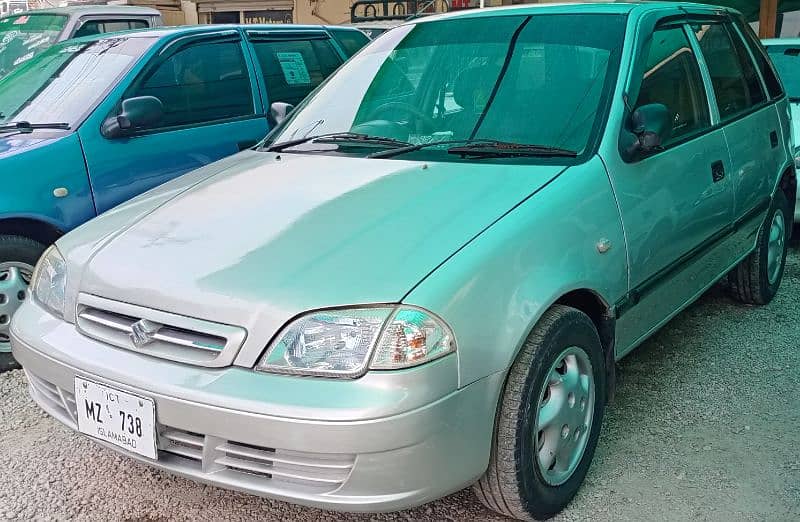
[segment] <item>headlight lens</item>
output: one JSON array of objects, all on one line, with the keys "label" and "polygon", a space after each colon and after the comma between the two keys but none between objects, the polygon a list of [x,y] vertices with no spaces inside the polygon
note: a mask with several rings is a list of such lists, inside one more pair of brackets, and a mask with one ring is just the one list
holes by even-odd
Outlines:
[{"label": "headlight lens", "polygon": [[439,319],[419,308],[395,307],[375,307],[313,312],[296,319],[283,329],[256,366],[258,370],[292,374],[354,378],[363,374],[372,356],[371,369],[396,369],[414,366],[438,358],[455,350],[454,338],[449,328]]},{"label": "headlight lens", "polygon": [[34,299],[56,316],[64,317],[66,282],[66,264],[63,258],[54,245],[43,254],[34,271],[31,288]]}]

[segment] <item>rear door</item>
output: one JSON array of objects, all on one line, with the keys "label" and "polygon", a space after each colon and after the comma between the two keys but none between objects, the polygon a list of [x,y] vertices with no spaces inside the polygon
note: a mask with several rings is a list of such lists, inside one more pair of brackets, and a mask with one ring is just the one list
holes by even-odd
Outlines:
[{"label": "rear door", "polygon": [[119,102],[110,113],[93,115],[98,120],[83,125],[79,132],[84,148],[98,212],[102,212],[142,192],[184,173],[252,146],[266,134],[267,126],[262,104],[253,77],[252,63],[247,59],[240,33],[234,29],[214,33],[177,38],[161,49],[127,88],[121,99],[142,96],[154,96],[162,102],[164,110],[162,120],[147,128],[137,129],[136,133],[128,137],[108,139],[100,133],[101,121],[119,111]]},{"label": "rear door", "polygon": [[297,105],[341,65],[347,56],[334,45],[328,32],[321,30],[249,30],[246,35],[251,45],[260,85],[265,96],[265,108],[274,102],[281,102]]},{"label": "rear door", "polygon": [[745,255],[754,245],[755,235],[768,209],[772,192],[782,162],[781,153],[784,133],[775,107],[758,72],[752,56],[739,31],[729,19],[720,19],[704,23],[691,24],[691,28],[707,68],[722,127],[730,154],[731,168],[728,174],[733,184],[734,204],[735,253],[739,256]]}]

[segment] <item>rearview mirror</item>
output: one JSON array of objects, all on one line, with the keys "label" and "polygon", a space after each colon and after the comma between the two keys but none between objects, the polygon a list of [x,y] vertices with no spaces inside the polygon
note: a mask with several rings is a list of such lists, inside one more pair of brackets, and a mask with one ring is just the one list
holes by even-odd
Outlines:
[{"label": "rearview mirror", "polygon": [[126,135],[132,133],[134,130],[151,126],[161,120],[163,116],[163,105],[159,99],[153,96],[141,96],[139,97],[129,98],[122,101],[120,113],[116,116],[112,116],[105,120],[101,128],[101,134],[107,138],[114,138]]},{"label": "rearview mirror", "polygon": [[273,102],[270,106],[268,114],[268,121],[271,127],[273,128],[285,120],[294,108],[294,106],[288,103],[282,102]]},{"label": "rearview mirror", "polygon": [[669,111],[664,104],[653,103],[641,106],[634,110],[630,117],[626,138],[621,150],[628,160],[632,160],[638,157],[646,156],[661,150],[663,144],[670,136],[671,126]]}]

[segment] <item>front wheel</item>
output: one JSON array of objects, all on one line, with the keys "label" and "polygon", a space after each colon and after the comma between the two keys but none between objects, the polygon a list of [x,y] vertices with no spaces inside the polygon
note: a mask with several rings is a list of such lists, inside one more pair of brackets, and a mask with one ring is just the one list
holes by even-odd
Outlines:
[{"label": "front wheel", "polygon": [[26,298],[26,290],[30,282],[35,265],[46,246],[37,242],[21,236],[5,235],[0,235],[0,372],[20,367],[11,355],[10,332],[10,325],[13,314]]},{"label": "front wheel", "polygon": [[743,303],[762,305],[768,304],[776,294],[782,280],[788,248],[788,244],[792,229],[793,216],[791,215],[789,202],[783,192],[779,190],[775,195],[765,221],[758,234],[755,250],[728,274],[728,284],[733,297]]},{"label": "front wheel", "polygon": [[597,331],[588,315],[567,306],[555,305],[546,312],[530,334],[510,371],[499,408],[489,466],[484,476],[473,486],[473,490],[485,506],[499,513],[522,520],[541,520],[551,517],[566,507],[578,490],[589,468],[599,436],[606,400],[606,386],[603,351]]}]

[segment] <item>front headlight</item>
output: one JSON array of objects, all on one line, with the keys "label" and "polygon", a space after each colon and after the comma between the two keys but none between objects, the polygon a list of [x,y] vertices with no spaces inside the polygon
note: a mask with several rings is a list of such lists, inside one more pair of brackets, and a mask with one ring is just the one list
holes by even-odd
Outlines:
[{"label": "front headlight", "polygon": [[368,307],[338,310],[325,310],[306,314],[291,322],[280,332],[256,367],[258,370],[289,374],[354,378],[363,374],[367,368],[384,370],[406,368],[433,360],[456,350],[454,337],[448,326],[428,312],[414,307],[400,306],[396,307]]},{"label": "front headlight", "polygon": [[63,258],[54,245],[46,251],[39,261],[32,276],[31,291],[34,299],[53,314],[63,318],[65,307],[66,275],[66,264]]}]

